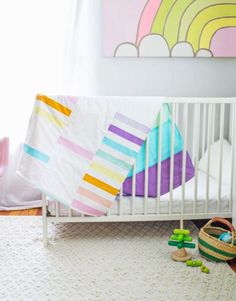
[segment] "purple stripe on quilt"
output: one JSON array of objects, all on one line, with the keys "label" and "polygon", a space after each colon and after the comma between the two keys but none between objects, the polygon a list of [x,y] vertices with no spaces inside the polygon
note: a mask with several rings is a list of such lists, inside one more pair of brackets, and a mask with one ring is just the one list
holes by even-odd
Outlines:
[{"label": "purple stripe on quilt", "polygon": [[116,126],[111,124],[108,129],[111,132],[131,142],[138,145],[138,146],[142,146],[144,142],[145,141],[136,136]]},{"label": "purple stripe on quilt", "polygon": [[148,134],[150,130],[150,128],[145,125],[138,122],[125,116],[125,115],[118,113],[115,114],[115,119],[116,119],[136,129],[140,130],[140,131],[145,133]]},{"label": "purple stripe on quilt", "polygon": [[[169,192],[170,182],[170,158],[162,161],[161,168],[161,196]],[[174,175],[173,188],[176,188],[182,185],[182,161],[183,155],[182,151],[174,155]],[[149,174],[148,197],[157,197],[157,165],[153,165],[155,166],[149,167]],[[143,171],[136,175],[136,196],[144,196],[144,192],[145,172]],[[186,182],[193,178],[195,173],[194,167],[192,163],[191,159],[188,153],[186,153]],[[132,195],[132,177],[129,177],[124,181],[123,186],[123,193],[127,195]]]}]

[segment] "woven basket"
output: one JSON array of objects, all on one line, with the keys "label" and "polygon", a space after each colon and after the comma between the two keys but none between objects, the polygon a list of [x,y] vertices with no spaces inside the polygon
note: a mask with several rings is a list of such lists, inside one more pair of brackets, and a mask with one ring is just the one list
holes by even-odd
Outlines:
[{"label": "woven basket", "polygon": [[[235,234],[235,230],[232,224],[228,221],[224,219],[219,217],[214,217],[216,218],[211,219],[207,224],[200,229],[198,240],[198,245],[200,254],[207,259],[217,262],[225,261],[230,260],[236,257],[236,245],[234,245]],[[219,222],[227,226],[230,230],[232,237],[231,243],[227,243],[220,240],[218,238],[221,234],[228,231],[220,227],[216,227],[212,226],[212,222]]]}]

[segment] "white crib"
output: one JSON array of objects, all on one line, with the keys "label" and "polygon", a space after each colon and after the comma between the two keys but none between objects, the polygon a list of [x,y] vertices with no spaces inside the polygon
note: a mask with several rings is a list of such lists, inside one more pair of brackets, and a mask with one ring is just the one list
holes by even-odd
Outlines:
[{"label": "white crib", "polygon": [[[236,98],[209,98],[189,99],[185,98],[171,99],[169,101],[171,109],[172,118],[170,172],[170,192],[164,196],[160,196],[161,176],[159,176],[156,184],[158,193],[157,198],[152,198],[148,197],[148,150],[146,149],[145,172],[145,184],[144,197],[137,197],[135,190],[136,184],[134,176],[132,182],[132,196],[124,196],[121,190],[113,209],[110,209],[106,216],[100,217],[95,217],[85,216],[63,206],[56,201],[50,203],[44,193],[42,196],[43,239],[45,247],[48,243],[47,232],[47,228],[48,222],[116,222],[149,221],[180,220],[180,227],[183,228],[183,220],[207,219],[217,216],[228,218],[232,218],[233,200],[236,200],[236,190],[233,183],[236,176],[235,157],[235,139],[236,133],[235,128],[236,102]],[[183,151],[182,170],[182,186],[173,190],[174,160],[174,143],[175,139],[174,128],[176,122],[182,134],[184,143]],[[222,183],[222,171],[224,162],[223,143],[225,138],[231,145],[231,150],[230,157],[231,167],[229,171],[230,184],[228,186]],[[214,163],[218,165],[218,179],[214,178],[210,175],[210,165],[211,155],[210,146],[217,140],[219,140],[219,161]],[[188,150],[194,164],[195,170],[195,177],[185,184],[186,158],[186,151]],[[207,157],[207,165],[205,173],[198,169],[198,163],[204,152]],[[162,143],[162,129],[160,125],[159,135],[159,147]],[[158,163],[160,162],[161,154],[161,147],[158,148]],[[158,164],[158,175],[161,175],[161,168],[161,164]],[[162,111],[159,118],[162,119]],[[135,174],[135,165],[133,168]]]}]

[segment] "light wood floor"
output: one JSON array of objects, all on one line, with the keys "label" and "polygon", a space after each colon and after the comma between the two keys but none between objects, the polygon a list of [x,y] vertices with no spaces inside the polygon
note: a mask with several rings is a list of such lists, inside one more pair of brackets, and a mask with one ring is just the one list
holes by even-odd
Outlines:
[{"label": "light wood floor", "polygon": [[32,209],[21,210],[7,211],[0,211],[0,215],[15,216],[37,216],[42,215],[42,208],[34,208]]}]

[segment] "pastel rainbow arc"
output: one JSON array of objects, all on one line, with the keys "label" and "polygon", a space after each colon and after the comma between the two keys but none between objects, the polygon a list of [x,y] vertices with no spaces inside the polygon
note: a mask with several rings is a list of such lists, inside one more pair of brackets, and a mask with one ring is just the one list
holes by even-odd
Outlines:
[{"label": "pastel rainbow arc", "polygon": [[226,16],[231,17],[235,17],[236,15],[236,3],[234,4],[220,4],[208,7],[200,12],[194,19],[191,24],[188,30],[187,35],[186,41],[190,43],[192,46],[195,52],[199,49],[199,42],[202,31],[209,21],[213,20],[214,19],[226,17]]},{"label": "pastel rainbow arc", "polygon": [[173,5],[175,4],[176,0],[172,0],[166,1],[163,0],[161,4],[153,21],[153,22],[150,34],[159,34],[163,36],[165,23],[169,13]]},{"label": "pastel rainbow arc", "polygon": [[236,4],[236,0],[210,0],[204,1],[200,0],[196,0],[190,5],[184,13],[180,21],[179,26],[180,26],[179,30],[179,34],[178,41],[186,41],[187,35],[188,30],[192,22],[197,15],[198,15],[200,11],[202,11],[208,7],[218,4]]},{"label": "pastel rainbow arc", "polygon": [[180,1],[176,1],[172,7],[166,19],[166,20],[163,33],[165,38],[168,42],[170,48],[172,48],[178,41],[178,37],[180,24],[181,18],[188,7],[193,1],[194,0],[182,0]]},{"label": "pastel rainbow arc", "polygon": [[162,0],[149,0],[145,6],[142,13],[139,23],[137,34],[136,43],[138,45],[144,36],[148,35],[150,33],[153,21],[158,10],[161,4]]},{"label": "pastel rainbow arc", "polygon": [[226,18],[220,18],[212,20],[205,26],[200,37],[199,44],[199,48],[203,48],[210,49],[212,39],[216,32],[220,29],[228,27],[236,27],[236,17],[228,17]]}]

